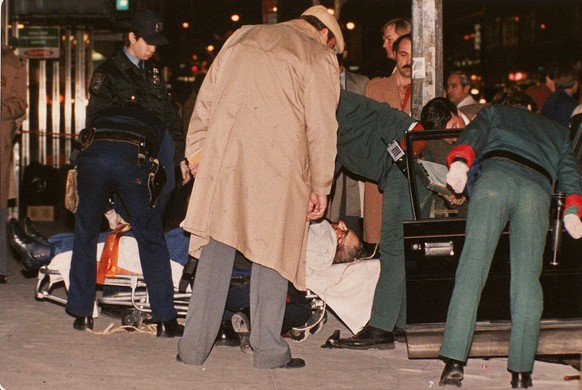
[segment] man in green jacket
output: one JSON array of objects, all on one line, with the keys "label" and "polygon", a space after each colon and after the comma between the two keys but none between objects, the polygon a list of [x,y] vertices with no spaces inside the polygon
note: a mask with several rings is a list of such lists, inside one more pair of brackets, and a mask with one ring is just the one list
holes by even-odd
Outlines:
[{"label": "man in green jacket", "polygon": [[564,227],[575,240],[582,236],[582,181],[569,139],[568,130],[555,122],[528,110],[531,100],[525,93],[517,89],[510,89],[495,97],[494,105],[484,108],[462,133],[448,156],[450,167],[446,182],[458,193],[463,193],[467,180],[467,172],[477,155],[483,159],[482,173],[473,188],[469,208],[463,249],[456,272],[455,285],[449,307],[440,355],[446,362],[440,381],[441,385],[452,384],[460,387],[475,328],[476,318],[481,295],[501,232],[508,221],[511,252],[511,281],[510,292],[512,328],[510,338],[508,369],[511,373],[512,388],[532,386],[531,374],[538,342],[543,294],[539,281],[549,221],[548,217],[553,191],[553,183],[557,182],[557,192],[566,193]]}]

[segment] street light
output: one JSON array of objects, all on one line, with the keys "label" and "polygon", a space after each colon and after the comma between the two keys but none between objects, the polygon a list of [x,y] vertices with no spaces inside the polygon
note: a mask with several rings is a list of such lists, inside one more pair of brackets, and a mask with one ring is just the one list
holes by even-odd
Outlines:
[{"label": "street light", "polygon": [[231,15],[231,20],[234,22],[238,22],[240,20],[240,16],[238,14],[235,14]]},{"label": "street light", "polygon": [[346,25],[346,29],[351,30],[353,30],[355,28],[355,24],[352,22],[347,22]]}]

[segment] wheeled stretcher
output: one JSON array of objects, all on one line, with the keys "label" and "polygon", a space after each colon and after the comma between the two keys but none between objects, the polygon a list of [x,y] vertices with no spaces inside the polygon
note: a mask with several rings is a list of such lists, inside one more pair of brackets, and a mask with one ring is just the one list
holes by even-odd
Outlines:
[{"label": "wheeled stretcher", "polygon": [[[115,263],[111,262],[111,257],[105,259],[104,254],[111,253],[112,248],[107,246],[116,244],[115,240],[108,240],[104,243],[98,244],[97,256],[100,260],[97,264],[98,269],[103,261],[110,261],[103,274],[98,276],[99,284],[123,291],[97,298],[93,316],[98,317],[98,306],[107,305],[122,307],[133,308],[144,314],[152,313],[147,292],[147,287],[141,269],[136,239],[119,234],[117,238],[116,255]],[[46,300],[65,305],[67,296],[59,292],[58,288],[63,286],[68,290],[70,265],[72,255],[72,251],[65,251],[56,255],[49,264],[40,268],[36,288],[36,298],[40,300]],[[192,276],[194,263],[190,262],[186,268],[177,262],[171,261],[171,269],[174,288],[174,305],[180,317],[186,315],[191,294],[189,282],[186,278]]]},{"label": "wheeled stretcher", "polygon": [[[114,231],[110,233],[105,242],[98,244],[97,253],[98,260],[97,265],[98,270],[97,279],[98,284],[115,289],[121,288],[122,292],[117,292],[110,295],[103,295],[97,298],[94,308],[93,317],[98,317],[99,312],[98,308],[104,306],[129,309],[122,313],[122,325],[140,326],[142,322],[151,312],[146,283],[141,272],[141,268],[136,240]],[[66,296],[59,287],[68,288],[70,267],[72,251],[65,251],[56,255],[49,264],[40,268],[36,288],[36,298],[40,300],[46,300],[66,305]],[[191,284],[196,264],[194,260],[187,261],[184,256],[175,261],[170,261],[174,288],[174,306],[180,317],[186,316],[191,295]],[[305,325],[300,328],[293,328],[292,338],[297,341],[301,341],[307,338],[306,333],[319,325],[325,314],[326,305],[316,295],[308,292],[307,298],[312,308],[313,315]],[[231,279],[231,291],[236,290],[243,294],[243,285],[248,284],[250,277],[250,271],[235,267]],[[182,240],[183,231],[176,231],[176,237],[172,236],[168,242],[185,249],[179,253],[187,253],[187,248],[183,243],[175,240]],[[237,311],[244,308],[237,306]],[[185,267],[180,262],[186,262]]]}]

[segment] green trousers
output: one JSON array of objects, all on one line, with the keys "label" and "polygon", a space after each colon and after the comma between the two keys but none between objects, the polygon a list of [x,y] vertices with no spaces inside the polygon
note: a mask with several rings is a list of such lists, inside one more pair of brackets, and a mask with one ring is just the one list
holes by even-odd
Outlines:
[{"label": "green trousers", "polygon": [[469,353],[475,328],[476,318],[482,290],[486,282],[494,252],[504,226],[509,222],[511,265],[510,307],[512,325],[509,350],[508,369],[517,372],[532,371],[536,352],[543,304],[543,294],[539,279],[542,269],[542,261],[549,221],[548,215],[552,194],[550,183],[541,174],[512,162],[496,158],[484,161],[482,176],[477,180],[469,206],[464,247],[457,267],[455,285],[448,311],[444,337],[440,352],[441,356],[465,362]]},{"label": "green trousers", "polygon": [[376,287],[369,325],[392,332],[395,326],[404,328],[406,324],[406,287],[403,233],[403,221],[412,218],[411,205],[407,180],[401,172],[395,168],[390,170],[389,174],[383,189],[382,219],[380,249],[381,253],[380,261],[381,269],[379,279]]}]

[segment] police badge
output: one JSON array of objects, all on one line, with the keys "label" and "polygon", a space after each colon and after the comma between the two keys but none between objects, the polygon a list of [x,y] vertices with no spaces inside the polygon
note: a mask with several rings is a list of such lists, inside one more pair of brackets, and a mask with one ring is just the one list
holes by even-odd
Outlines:
[{"label": "police badge", "polygon": [[153,67],[152,70],[152,78],[154,86],[158,87],[161,85],[161,81],[158,68],[157,67]]},{"label": "police badge", "polygon": [[100,72],[98,72],[93,75],[91,82],[91,86],[90,87],[93,92],[97,92],[100,88],[105,80],[105,74]]}]

